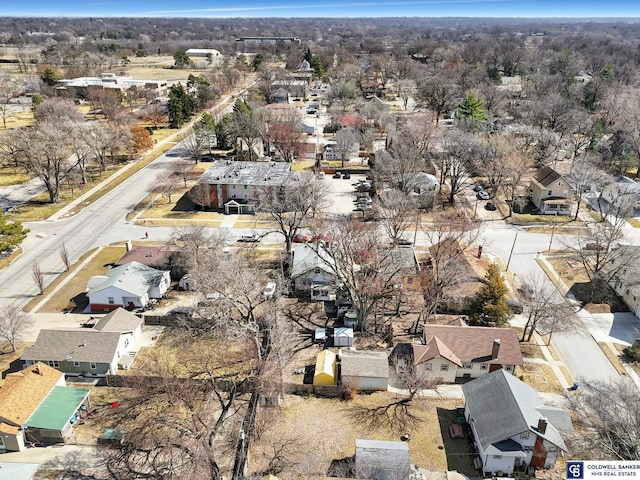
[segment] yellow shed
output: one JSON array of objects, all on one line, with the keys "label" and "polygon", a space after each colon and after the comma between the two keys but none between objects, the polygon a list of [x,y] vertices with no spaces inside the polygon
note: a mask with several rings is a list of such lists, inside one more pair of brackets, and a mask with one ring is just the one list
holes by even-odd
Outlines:
[{"label": "yellow shed", "polygon": [[314,385],[336,385],[337,369],[337,365],[336,354],[328,350],[324,350],[318,354],[315,370],[313,382]]}]

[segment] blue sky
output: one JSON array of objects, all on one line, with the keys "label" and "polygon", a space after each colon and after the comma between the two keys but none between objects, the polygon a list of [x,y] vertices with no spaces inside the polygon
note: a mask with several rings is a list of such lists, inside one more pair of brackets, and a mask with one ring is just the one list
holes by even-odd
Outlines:
[{"label": "blue sky", "polygon": [[640,17],[640,2],[636,0],[399,0],[246,0],[231,2],[216,0],[30,0],[24,1],[0,0],[0,15],[9,16],[124,16],[179,17],[357,17],[412,16],[438,17],[449,16],[476,17]]}]

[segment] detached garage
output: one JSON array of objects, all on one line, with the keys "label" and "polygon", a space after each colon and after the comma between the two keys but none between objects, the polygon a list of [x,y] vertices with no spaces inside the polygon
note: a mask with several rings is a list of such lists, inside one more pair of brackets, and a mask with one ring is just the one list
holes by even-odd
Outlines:
[{"label": "detached garage", "polygon": [[339,354],[341,363],[341,381],[344,386],[351,387],[361,391],[386,391],[388,386],[389,372],[388,358],[386,352],[347,350],[340,350]]}]

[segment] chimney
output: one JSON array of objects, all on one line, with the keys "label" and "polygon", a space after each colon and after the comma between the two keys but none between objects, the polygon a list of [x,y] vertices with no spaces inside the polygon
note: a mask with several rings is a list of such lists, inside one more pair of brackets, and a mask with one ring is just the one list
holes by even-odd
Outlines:
[{"label": "chimney", "polygon": [[547,426],[548,423],[546,418],[543,417],[538,420],[538,424],[537,429],[540,434],[545,434]]},{"label": "chimney", "polygon": [[494,339],[492,347],[491,359],[497,359],[499,353],[500,345],[500,339]]},{"label": "chimney", "polygon": [[39,375],[42,375],[41,368],[40,370],[40,366],[37,362],[33,371],[35,373]]}]

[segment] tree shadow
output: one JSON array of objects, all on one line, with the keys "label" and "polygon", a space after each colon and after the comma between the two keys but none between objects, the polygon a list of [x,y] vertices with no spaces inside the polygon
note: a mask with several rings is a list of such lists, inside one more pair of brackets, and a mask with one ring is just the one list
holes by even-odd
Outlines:
[{"label": "tree shadow", "polygon": [[[103,477],[95,476],[101,468],[96,462],[94,457],[89,457],[81,451],[72,451],[74,452],[64,453],[53,458],[41,464],[38,473],[47,475],[50,474],[54,476],[45,478],[63,478],[71,480],[96,480]],[[58,476],[63,473],[63,477]]]},{"label": "tree shadow", "polygon": [[69,300],[76,306],[71,310],[71,313],[83,313],[89,305],[89,300],[87,295],[83,292],[78,294]]}]

